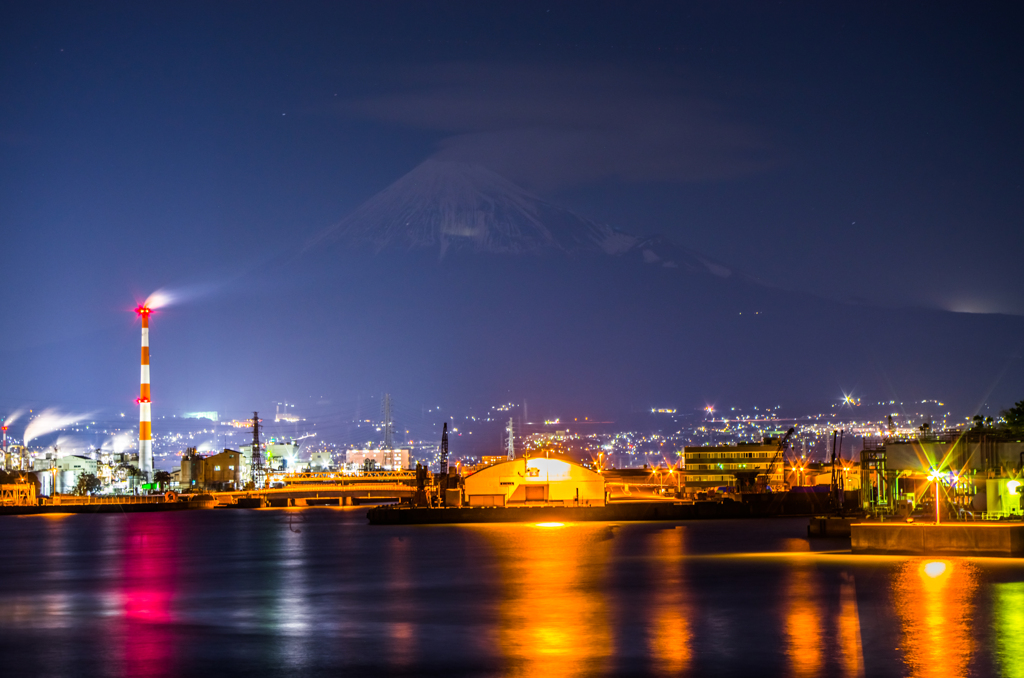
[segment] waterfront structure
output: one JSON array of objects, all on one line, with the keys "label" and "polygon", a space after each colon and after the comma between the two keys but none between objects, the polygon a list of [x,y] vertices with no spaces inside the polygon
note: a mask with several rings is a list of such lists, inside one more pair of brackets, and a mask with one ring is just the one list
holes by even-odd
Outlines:
[{"label": "waterfront structure", "polygon": [[310,458],[310,465],[311,469],[324,470],[334,468],[333,455],[331,451],[326,449],[324,450],[317,450],[312,452]]},{"label": "waterfront structure", "polygon": [[227,490],[242,489],[243,459],[241,452],[228,449],[216,454],[204,457],[196,453],[195,448],[189,448],[182,458],[179,479],[179,487],[185,491],[216,490]]},{"label": "waterfront structure", "polygon": [[603,476],[574,462],[558,459],[539,457],[508,460],[486,466],[464,478],[464,490],[468,506],[604,506],[606,499]]},{"label": "waterfront structure", "polygon": [[30,470],[32,465],[27,449],[22,445],[8,445],[3,452],[3,461],[5,470],[11,471],[14,470]]},{"label": "waterfront structure", "polygon": [[957,514],[969,513],[993,519],[1021,515],[1019,466],[1024,456],[1024,441],[1016,440],[1001,431],[981,428],[964,431],[949,431],[912,439],[869,439],[864,441],[860,467],[863,508],[872,512],[890,513],[913,510],[918,503],[935,503],[930,492],[937,482],[943,486],[939,503]]},{"label": "waterfront structure", "polygon": [[[734,488],[738,486],[737,475],[753,477],[767,473],[778,452],[778,444],[739,443],[735,445],[705,447],[685,447],[682,455],[681,482],[687,493],[704,492],[722,487]],[[779,458],[768,480],[768,485],[775,490],[785,489],[783,460]]]},{"label": "waterfront structure", "polygon": [[376,449],[346,450],[346,465],[351,465],[357,468],[362,468],[367,460],[371,460],[379,467],[385,470],[400,470],[409,468],[409,456],[410,450],[406,448],[382,448]]},{"label": "waterfront structure", "polygon": [[504,455],[484,455],[480,457],[480,463],[468,466],[465,465],[461,467],[463,474],[476,472],[488,466],[508,460],[507,455],[503,454]]},{"label": "waterfront structure", "polygon": [[959,471],[967,469],[981,471],[1018,468],[1024,448],[1024,442],[1000,440],[994,436],[989,436],[955,431],[924,438],[909,440],[866,440],[863,448],[867,450],[885,449],[889,469],[913,470],[926,473],[932,468],[945,465]]},{"label": "waterfront structure", "polygon": [[66,455],[56,460],[55,469],[55,481],[54,493],[69,493],[76,487],[79,477],[84,474],[98,475],[100,463],[95,459],[79,455]]},{"label": "waterfront structure", "polygon": [[[272,441],[262,446],[264,470],[277,470],[292,471],[297,469],[300,444],[295,442],[284,443]],[[239,447],[242,458],[242,481],[247,482],[251,479],[252,465],[252,445]]]},{"label": "waterfront structure", "polygon": [[0,485],[0,506],[35,506],[37,503],[35,483],[29,481]]}]

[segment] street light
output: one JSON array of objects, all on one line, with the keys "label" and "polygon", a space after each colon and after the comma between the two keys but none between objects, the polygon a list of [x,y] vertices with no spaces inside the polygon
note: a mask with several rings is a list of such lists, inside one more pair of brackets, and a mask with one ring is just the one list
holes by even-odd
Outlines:
[{"label": "street light", "polygon": [[939,483],[941,476],[937,470],[932,469],[928,478],[934,483],[935,497],[935,518],[936,516],[935,524],[939,526],[940,520],[939,497]]}]

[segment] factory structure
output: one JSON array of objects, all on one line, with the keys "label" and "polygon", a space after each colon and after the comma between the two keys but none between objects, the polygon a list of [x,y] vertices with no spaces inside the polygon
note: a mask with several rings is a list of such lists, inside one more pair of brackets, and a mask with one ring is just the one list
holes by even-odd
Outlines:
[{"label": "factory structure", "polygon": [[354,449],[345,451],[345,461],[347,469],[354,470],[400,470],[409,468],[410,448],[383,447],[376,449]]},{"label": "factory structure", "polygon": [[[226,449],[212,454],[202,455],[193,448],[187,449],[180,462],[180,468],[173,473],[175,485],[182,491],[236,491],[256,488],[257,479],[253,472],[253,445],[241,446],[238,450]],[[265,470],[274,473],[287,473],[299,470],[298,455],[300,444],[294,441],[286,442],[272,441],[258,447]]]},{"label": "factory structure", "polygon": [[[329,449],[313,451],[308,462],[299,461],[300,441],[313,432],[292,440],[260,440],[261,419],[252,413],[253,444],[203,455],[192,446],[183,453],[179,467],[170,474],[154,470],[150,357],[150,316],[161,303],[154,297],[134,309],[141,322],[138,450],[114,451],[98,449],[86,454],[62,454],[58,446],[33,452],[23,445],[7,443],[9,421],[3,421],[0,466],[5,473],[17,472],[19,484],[34,476],[33,495],[91,494],[94,490],[80,487],[83,477],[102,488],[103,494],[139,494],[172,487],[186,493],[263,491],[292,482],[351,483],[353,476],[384,478],[401,485],[415,472],[417,489],[413,502],[416,506],[487,508],[544,507],[600,507],[626,502],[662,501],[680,503],[740,501],[768,505],[755,495],[775,495],[809,510],[861,511],[867,514],[908,516],[924,504],[936,512],[974,520],[1024,517],[1024,439],[1016,428],[987,426],[979,415],[973,428],[932,432],[926,423],[916,432],[896,431],[890,416],[888,434],[863,438],[858,453],[843,457],[841,432],[832,433],[832,461],[811,462],[787,449],[795,427],[780,436],[726,445],[687,446],[676,452],[676,463],[650,468],[605,469],[602,458],[581,463],[543,446],[517,456],[514,422],[509,419],[501,445],[474,466],[449,466],[447,422],[443,431],[437,475],[412,460],[412,449],[395,443],[391,394],[382,398],[382,439],[377,446],[346,450],[343,463],[336,464]],[[297,423],[294,405],[278,403],[275,422]],[[216,411],[185,414],[219,421]],[[21,490],[4,485],[6,496],[21,495]]]},{"label": "factory structure", "polygon": [[777,444],[766,443],[740,443],[736,445],[730,445],[707,447],[684,447],[681,466],[678,470],[680,483],[691,493],[705,492],[724,486],[736,486],[738,478],[742,479],[746,475],[752,480],[759,476],[767,476],[769,485],[775,489],[782,489],[785,482],[784,465],[779,463]]},{"label": "factory structure", "polygon": [[604,506],[606,502],[605,481],[603,475],[571,461],[545,457],[506,460],[486,466],[463,478],[463,491],[467,505],[473,507],[556,506]]}]

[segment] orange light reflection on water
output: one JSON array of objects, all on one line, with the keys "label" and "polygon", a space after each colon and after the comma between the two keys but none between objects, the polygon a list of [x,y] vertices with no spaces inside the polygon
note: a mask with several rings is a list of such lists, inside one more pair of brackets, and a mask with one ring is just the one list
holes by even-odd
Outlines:
[{"label": "orange light reflection on water", "polygon": [[840,588],[840,607],[836,625],[838,634],[840,665],[844,678],[861,678],[864,674],[864,668],[862,638],[854,577],[843,572]]},{"label": "orange light reflection on water", "polygon": [[496,554],[502,578],[502,599],[499,605],[498,644],[508,664],[505,675],[528,677],[573,676],[600,673],[614,649],[605,599],[606,569],[612,543],[607,526],[589,524],[556,529],[539,529],[532,525],[495,525],[482,527]]},{"label": "orange light reflection on water", "polygon": [[977,587],[975,567],[964,561],[954,560],[914,559],[903,564],[896,573],[893,583],[894,603],[902,625],[903,637],[901,648],[911,676],[919,677],[952,678],[967,675],[973,650],[972,632],[969,623],[972,615],[974,594]]},{"label": "orange light reflection on water", "polygon": [[790,666],[790,675],[798,677],[816,676],[821,673],[823,659],[822,636],[823,617],[817,603],[820,597],[814,571],[799,560],[789,572],[786,587],[787,608],[785,613],[784,626],[786,642],[786,652]]},{"label": "orange light reflection on water", "polygon": [[659,675],[678,675],[689,670],[691,659],[691,633],[689,621],[692,611],[686,593],[683,566],[685,531],[682,527],[671,530],[660,530],[652,536],[653,569],[651,579],[654,584],[653,600],[650,606],[650,620],[648,634],[648,643],[654,670]]},{"label": "orange light reflection on water", "polygon": [[411,548],[411,542],[405,539],[393,538],[389,542],[388,572],[389,588],[389,599],[387,603],[391,619],[387,625],[387,634],[389,639],[387,659],[394,666],[407,669],[415,664],[416,652],[416,628],[412,621],[415,610],[410,594],[413,589],[414,578]]}]

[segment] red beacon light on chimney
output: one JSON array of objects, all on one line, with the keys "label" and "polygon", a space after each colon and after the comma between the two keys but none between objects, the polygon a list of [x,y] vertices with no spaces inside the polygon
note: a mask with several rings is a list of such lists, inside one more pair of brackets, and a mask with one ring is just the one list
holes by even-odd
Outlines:
[{"label": "red beacon light on chimney", "polygon": [[150,314],[153,310],[148,307],[143,305],[139,305],[135,310],[136,314],[141,316]]}]

